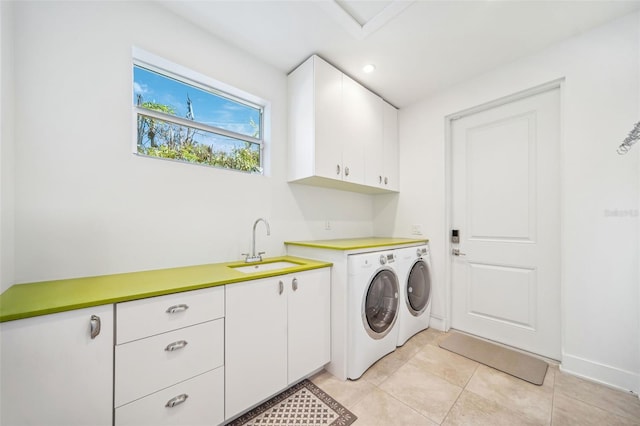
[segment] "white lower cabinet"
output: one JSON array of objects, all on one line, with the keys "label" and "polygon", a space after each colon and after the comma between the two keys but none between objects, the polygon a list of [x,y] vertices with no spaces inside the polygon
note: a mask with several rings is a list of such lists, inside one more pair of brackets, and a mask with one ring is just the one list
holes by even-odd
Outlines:
[{"label": "white lower cabinet", "polygon": [[330,362],[330,271],[329,267],[205,289],[6,322],[0,324],[0,425],[118,426],[218,425],[270,397]]},{"label": "white lower cabinet", "polygon": [[0,323],[0,425],[13,425],[108,426],[112,424],[113,359],[113,304]]},{"label": "white lower cabinet", "polygon": [[[114,398],[115,426],[132,425],[220,425],[224,419],[224,287],[212,288],[116,304],[118,339],[115,347]],[[148,318],[153,319],[153,324],[146,323]]]},{"label": "white lower cabinet", "polygon": [[176,383],[224,365],[224,353],[223,349],[224,333],[224,319],[219,319],[201,324],[116,346],[115,359],[115,406],[118,407],[126,403],[172,385]]},{"label": "white lower cabinet", "polygon": [[115,409],[116,424],[122,426],[167,426],[174,425],[205,426],[220,425],[224,420],[224,368],[220,367],[216,369],[182,382]]},{"label": "white lower cabinet", "polygon": [[283,292],[285,277],[275,277],[233,284],[226,290],[225,345],[225,417],[229,419],[255,404],[272,395],[287,385],[287,313],[286,296]]},{"label": "white lower cabinet", "polygon": [[[288,354],[288,385],[293,384],[330,361],[330,268],[324,268],[309,271],[288,277],[290,282],[288,297],[288,338],[287,342]],[[297,290],[293,289],[293,280],[298,280]]]},{"label": "white lower cabinet", "polygon": [[229,285],[226,291],[225,344],[225,418],[230,419],[280,391],[326,364],[330,361],[330,268],[323,268],[303,272]]}]

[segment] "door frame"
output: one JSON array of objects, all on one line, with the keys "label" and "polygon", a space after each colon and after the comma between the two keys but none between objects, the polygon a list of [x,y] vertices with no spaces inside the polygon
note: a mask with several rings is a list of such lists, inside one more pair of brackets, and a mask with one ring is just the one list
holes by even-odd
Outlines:
[{"label": "door frame", "polygon": [[560,103],[559,107],[560,115],[559,156],[560,202],[558,214],[560,231],[559,240],[560,262],[559,292],[560,302],[560,352],[564,353],[565,332],[564,305],[564,269],[562,260],[565,246],[562,234],[564,227],[563,205],[564,191],[563,161],[565,157],[564,140],[564,102],[565,78],[563,77],[487,102],[444,116],[445,126],[445,227],[444,231],[445,239],[445,317],[443,321],[444,332],[448,332],[451,328],[452,316],[452,260],[450,255],[453,248],[450,237],[453,209],[453,184],[452,127],[455,120],[516,101],[552,90],[559,90]]}]

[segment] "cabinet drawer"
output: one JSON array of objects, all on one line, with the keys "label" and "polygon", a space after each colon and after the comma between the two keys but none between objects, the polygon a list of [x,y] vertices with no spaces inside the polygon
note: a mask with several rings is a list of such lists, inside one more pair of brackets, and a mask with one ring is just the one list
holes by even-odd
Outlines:
[{"label": "cabinet drawer", "polygon": [[224,286],[185,292],[120,303],[116,304],[116,345],[169,331],[224,317]]},{"label": "cabinet drawer", "polygon": [[224,361],[224,319],[220,319],[201,324],[116,346],[115,351],[115,408],[119,406],[223,365]]},{"label": "cabinet drawer", "polygon": [[[115,410],[115,426],[140,426],[147,425],[152,426],[175,425],[205,425],[210,426],[222,424],[224,417],[224,366],[213,370],[133,402],[120,407]],[[171,401],[185,401],[171,407],[166,405]]]}]

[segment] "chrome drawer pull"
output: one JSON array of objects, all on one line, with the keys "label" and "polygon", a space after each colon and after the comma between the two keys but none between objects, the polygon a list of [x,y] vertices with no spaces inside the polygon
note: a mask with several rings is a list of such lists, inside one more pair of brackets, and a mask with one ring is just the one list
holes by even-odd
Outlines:
[{"label": "chrome drawer pull", "polygon": [[94,339],[100,334],[101,330],[101,320],[99,316],[95,315],[91,315],[90,320],[90,335],[91,339]]},{"label": "chrome drawer pull", "polygon": [[175,397],[171,399],[167,402],[165,406],[170,408],[174,407],[183,403],[187,400],[188,396],[187,394],[182,394],[180,395]]},{"label": "chrome drawer pull", "polygon": [[169,351],[169,352],[184,348],[188,343],[188,342],[184,340],[180,340],[172,343],[166,346],[165,351]]},{"label": "chrome drawer pull", "polygon": [[297,291],[298,287],[298,282],[297,278],[294,277],[292,281],[292,287],[293,291]]},{"label": "chrome drawer pull", "polygon": [[177,304],[179,305],[174,305],[169,307],[166,311],[166,313],[173,314],[173,313],[177,313],[185,311],[189,308],[189,306],[185,304]]}]

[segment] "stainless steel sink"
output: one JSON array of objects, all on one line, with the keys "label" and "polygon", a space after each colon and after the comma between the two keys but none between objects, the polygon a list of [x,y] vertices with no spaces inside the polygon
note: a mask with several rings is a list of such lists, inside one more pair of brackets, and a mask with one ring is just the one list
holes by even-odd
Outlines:
[{"label": "stainless steel sink", "polygon": [[261,272],[270,271],[289,268],[293,267],[300,266],[300,264],[286,261],[273,261],[275,262],[270,262],[254,264],[228,266],[237,271],[244,273],[254,273]]}]

